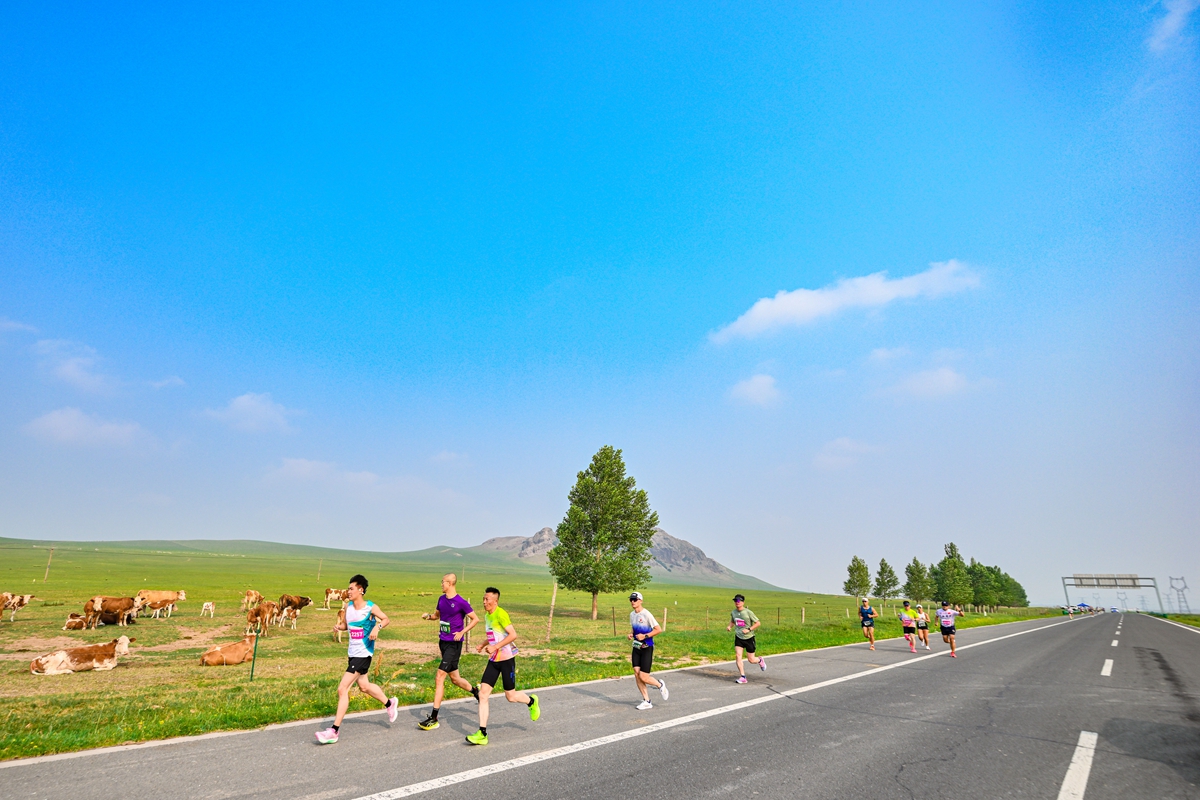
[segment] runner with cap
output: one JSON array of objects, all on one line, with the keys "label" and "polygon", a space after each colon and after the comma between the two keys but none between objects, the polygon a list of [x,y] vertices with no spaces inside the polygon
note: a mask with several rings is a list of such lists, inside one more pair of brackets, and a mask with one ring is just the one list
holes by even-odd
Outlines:
[{"label": "runner with cap", "polygon": [[902,626],[903,634],[910,647],[910,652],[916,653],[915,641],[916,639],[916,616],[910,606],[910,601],[904,600],[902,610],[897,615],[900,619]]},{"label": "runner with cap", "polygon": [[736,682],[740,684],[747,683],[743,662],[743,652],[747,653],[748,660],[753,664],[758,664],[762,672],[766,670],[765,657],[757,657],[756,652],[756,643],[755,632],[761,623],[758,617],[745,606],[745,598],[741,593],[734,595],[735,610],[731,611],[731,616],[727,631],[735,630],[734,646],[736,663],[739,673],[739,677]]},{"label": "runner with cap", "polygon": [[497,681],[501,679],[505,697],[510,703],[520,703],[527,706],[531,720],[536,721],[540,716],[540,708],[537,694],[529,695],[516,690],[516,671],[515,660],[518,650],[514,643],[517,635],[508,613],[498,605],[500,590],[494,587],[489,587],[485,590],[484,601],[486,640],[476,647],[477,652],[487,651],[489,658],[478,686],[479,711],[479,731],[467,736],[466,741],[474,745],[488,745],[487,725],[489,717],[489,699]]},{"label": "runner with cap", "polygon": [[923,644],[925,649],[931,649],[929,644],[928,635],[928,627],[929,619],[928,615],[923,609],[922,604],[918,603],[916,606],[916,624],[918,637]]},{"label": "runner with cap", "polygon": [[874,621],[877,616],[876,611],[870,606],[868,598],[862,598],[861,603],[862,604],[858,611],[862,628],[864,635],[870,642],[870,650],[875,650],[875,640]]},{"label": "runner with cap", "polygon": [[940,625],[940,630],[944,641],[950,644],[951,649],[950,656],[956,658],[956,616],[966,616],[959,605],[952,609],[948,601],[943,600],[940,608],[936,612]]},{"label": "runner with cap", "polygon": [[436,611],[422,615],[422,619],[439,621],[439,646],[441,658],[435,677],[435,692],[431,714],[417,726],[422,730],[432,730],[439,727],[438,716],[445,692],[445,682],[448,676],[454,685],[479,699],[478,687],[474,687],[459,674],[459,664],[465,635],[479,623],[478,616],[466,599],[456,592],[457,576],[453,573],[444,574],[441,582],[442,596],[438,598]]},{"label": "runner with cap", "polygon": [[636,685],[644,700],[636,707],[640,710],[647,710],[653,708],[646,685],[657,687],[663,700],[668,699],[669,693],[665,683],[651,676],[654,647],[654,636],[661,634],[662,630],[654,616],[647,609],[643,608],[643,595],[639,592],[633,591],[629,597],[632,611],[630,615],[631,633],[626,637],[632,641],[632,664]]}]

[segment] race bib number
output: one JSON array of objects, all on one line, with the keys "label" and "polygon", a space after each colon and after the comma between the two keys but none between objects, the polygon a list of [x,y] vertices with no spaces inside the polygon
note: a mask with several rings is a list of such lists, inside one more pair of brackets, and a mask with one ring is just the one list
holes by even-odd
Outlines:
[{"label": "race bib number", "polygon": [[735,622],[736,627],[741,628],[746,627],[746,621],[742,619],[737,619]]},{"label": "race bib number", "polygon": [[440,621],[439,629],[442,634],[451,634],[451,627],[449,621]]},{"label": "race bib number", "polygon": [[360,628],[352,628],[350,631],[350,641],[362,641],[365,637],[365,631]]},{"label": "race bib number", "polygon": [[487,640],[489,644],[494,644],[497,640],[496,633],[492,630],[487,630]]}]

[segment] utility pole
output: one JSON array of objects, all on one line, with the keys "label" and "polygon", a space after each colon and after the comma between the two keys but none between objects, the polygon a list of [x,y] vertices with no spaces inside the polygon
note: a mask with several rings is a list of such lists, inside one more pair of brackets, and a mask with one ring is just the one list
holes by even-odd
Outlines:
[{"label": "utility pole", "polygon": [[49,557],[47,563],[43,583],[45,584],[48,579],[48,575],[53,554],[55,548],[52,546],[50,549]]}]

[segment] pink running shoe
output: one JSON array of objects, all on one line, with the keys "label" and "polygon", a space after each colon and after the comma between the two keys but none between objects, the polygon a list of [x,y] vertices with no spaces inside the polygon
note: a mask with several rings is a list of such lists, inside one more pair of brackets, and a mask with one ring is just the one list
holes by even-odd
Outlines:
[{"label": "pink running shoe", "polygon": [[741,684],[746,684],[747,680],[745,676],[739,676],[739,677],[736,681],[736,683]]},{"label": "pink running shoe", "polygon": [[915,653],[917,652],[915,646],[911,646],[910,648],[910,652]]},{"label": "pink running shoe", "polygon": [[336,743],[338,740],[338,732],[331,727],[328,729],[316,732],[315,737],[320,744],[327,744]]},{"label": "pink running shoe", "polygon": [[951,657],[956,658],[956,653],[952,652],[950,654]]},{"label": "pink running shoe", "polygon": [[392,697],[390,700],[390,704],[387,708],[389,723],[395,723],[398,715],[398,701],[397,697]]},{"label": "pink running shoe", "polygon": [[759,661],[760,670],[765,672],[766,668],[765,657],[761,657]]}]

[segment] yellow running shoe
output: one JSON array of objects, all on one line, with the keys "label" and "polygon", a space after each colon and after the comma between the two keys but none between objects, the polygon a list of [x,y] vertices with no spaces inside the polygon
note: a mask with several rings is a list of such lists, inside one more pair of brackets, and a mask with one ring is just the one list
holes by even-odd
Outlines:
[{"label": "yellow running shoe", "polygon": [[540,716],[540,707],[539,700],[537,695],[530,695],[531,703],[529,706],[529,710],[531,721],[537,721]]},{"label": "yellow running shoe", "polygon": [[488,745],[488,736],[481,731],[476,731],[475,733],[465,737],[467,742],[476,745]]}]

